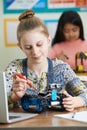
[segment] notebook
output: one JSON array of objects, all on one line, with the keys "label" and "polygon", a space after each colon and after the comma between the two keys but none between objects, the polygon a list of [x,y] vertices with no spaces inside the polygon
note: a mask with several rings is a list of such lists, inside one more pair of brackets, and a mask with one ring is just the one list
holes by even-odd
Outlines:
[{"label": "notebook", "polygon": [[1,72],[0,70],[0,123],[11,123],[24,120],[27,119],[36,117],[38,114],[34,113],[25,113],[27,112],[21,113],[13,112],[9,112],[8,105],[7,92],[6,87],[6,83],[5,72]]},{"label": "notebook", "polygon": [[54,115],[54,117],[67,119],[70,120],[76,121],[80,122],[87,123],[87,111],[80,111],[82,112],[77,112],[65,114],[58,114]]}]

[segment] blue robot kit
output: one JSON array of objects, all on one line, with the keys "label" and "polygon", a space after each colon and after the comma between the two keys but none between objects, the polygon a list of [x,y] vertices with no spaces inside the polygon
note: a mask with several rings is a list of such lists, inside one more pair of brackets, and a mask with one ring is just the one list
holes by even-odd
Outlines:
[{"label": "blue robot kit", "polygon": [[64,111],[65,109],[62,103],[63,98],[67,97],[61,93],[58,93],[57,88],[58,90],[59,85],[57,84],[50,84],[47,89],[46,92],[47,93],[38,93],[37,91],[29,89],[27,90],[25,95],[24,96],[21,100],[21,104],[22,108],[26,111],[33,112],[41,113],[43,111],[47,109],[50,110]]}]

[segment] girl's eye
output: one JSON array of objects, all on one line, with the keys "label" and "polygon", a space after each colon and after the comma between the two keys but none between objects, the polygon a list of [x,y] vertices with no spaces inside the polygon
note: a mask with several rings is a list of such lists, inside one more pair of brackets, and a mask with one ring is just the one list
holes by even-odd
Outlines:
[{"label": "girl's eye", "polygon": [[43,44],[44,43],[41,42],[37,43],[37,47],[38,45],[39,47],[43,45]]},{"label": "girl's eye", "polygon": [[32,48],[30,45],[29,47],[25,47],[26,51],[27,50],[33,49]]},{"label": "girl's eye", "polygon": [[42,46],[42,44],[37,44],[37,46]]},{"label": "girl's eye", "polygon": [[64,28],[64,32],[67,33],[70,31],[65,29]]},{"label": "girl's eye", "polygon": [[63,29],[64,33],[69,33],[70,29],[65,28]]},{"label": "girl's eye", "polygon": [[78,31],[78,28],[74,28],[73,31],[74,32]]}]

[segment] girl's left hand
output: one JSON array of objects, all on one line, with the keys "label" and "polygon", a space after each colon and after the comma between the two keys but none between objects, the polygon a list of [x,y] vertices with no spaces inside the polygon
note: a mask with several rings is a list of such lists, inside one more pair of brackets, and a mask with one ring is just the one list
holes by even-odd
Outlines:
[{"label": "girl's left hand", "polygon": [[66,98],[64,98],[62,103],[63,103],[64,106],[67,111],[73,111],[75,107],[75,103],[74,105],[75,101],[75,97],[73,97],[70,95],[65,91],[62,93],[66,95]]},{"label": "girl's left hand", "polygon": [[85,104],[83,100],[80,96],[77,96],[73,97],[70,95],[65,91],[63,92],[62,93],[66,95],[66,98],[64,98],[62,103],[63,103],[64,106],[67,111],[72,111],[76,108],[79,107],[83,107]]}]

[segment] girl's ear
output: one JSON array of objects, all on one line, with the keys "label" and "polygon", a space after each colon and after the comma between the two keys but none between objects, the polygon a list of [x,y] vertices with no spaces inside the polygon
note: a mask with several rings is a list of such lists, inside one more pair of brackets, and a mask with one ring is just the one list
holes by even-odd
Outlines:
[{"label": "girl's ear", "polygon": [[49,35],[48,39],[48,43],[50,43],[52,39],[51,35]]}]

